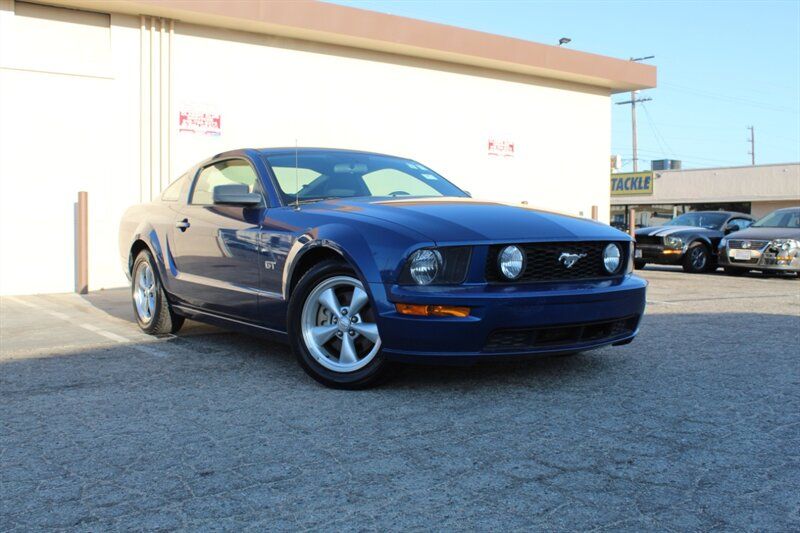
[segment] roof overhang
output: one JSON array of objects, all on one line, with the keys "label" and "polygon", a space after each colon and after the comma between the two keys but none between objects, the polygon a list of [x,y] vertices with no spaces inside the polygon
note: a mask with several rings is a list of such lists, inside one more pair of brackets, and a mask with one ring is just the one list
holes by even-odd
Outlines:
[{"label": "roof overhang", "polygon": [[46,3],[91,10],[170,18],[190,23],[299,39],[509,72],[577,83],[608,89],[611,93],[656,87],[656,68],[650,65],[456,27],[332,4],[306,0],[47,0]]}]

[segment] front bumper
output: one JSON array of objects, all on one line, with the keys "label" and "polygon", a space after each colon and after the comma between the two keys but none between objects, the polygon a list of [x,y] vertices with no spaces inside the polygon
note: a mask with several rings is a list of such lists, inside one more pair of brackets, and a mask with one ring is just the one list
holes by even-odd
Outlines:
[{"label": "front bumper", "polygon": [[636,244],[634,253],[641,250],[641,257],[635,257],[635,259],[644,261],[650,263],[668,265],[676,265],[681,264],[685,249],[673,249],[667,248],[662,244]]},{"label": "front bumper", "polygon": [[[536,283],[520,285],[469,284],[456,287],[411,287],[374,283],[369,286],[378,307],[378,321],[384,353],[391,359],[466,359],[558,353],[587,350],[611,344],[623,344],[631,341],[638,332],[638,325],[645,308],[646,281],[633,274],[618,280],[563,283]],[[449,317],[425,317],[402,315],[395,310],[395,303],[464,306],[471,307],[471,315],[463,318]]]},{"label": "front bumper", "polygon": [[[718,263],[720,266],[728,268],[737,268],[749,270],[788,272],[800,272],[800,254],[796,255],[788,260],[780,258],[776,253],[770,253],[769,248],[755,249],[735,249],[728,247],[720,249]],[[746,253],[744,257],[741,254]],[[749,255],[749,258],[744,258]]]}]

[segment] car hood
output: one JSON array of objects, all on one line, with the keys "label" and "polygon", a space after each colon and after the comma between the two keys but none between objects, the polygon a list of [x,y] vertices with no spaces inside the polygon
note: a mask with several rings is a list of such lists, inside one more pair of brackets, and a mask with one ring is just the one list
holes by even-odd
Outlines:
[{"label": "car hood", "polygon": [[751,227],[746,229],[729,234],[727,237],[735,239],[750,239],[767,240],[785,238],[800,239],[800,229],[794,228],[766,227]]},{"label": "car hood", "polygon": [[338,199],[313,204],[315,210],[350,213],[390,222],[412,229],[439,244],[451,242],[508,241],[523,242],[529,240],[616,240],[621,241],[630,240],[627,234],[599,222],[534,209],[524,206],[496,203],[465,198],[449,198],[370,199]]},{"label": "car hood", "polygon": [[667,226],[663,225],[661,226],[649,227],[637,229],[635,233],[637,237],[647,236],[654,237],[664,237],[672,235],[677,236],[689,234],[702,235],[706,235],[710,236],[715,235],[720,236],[721,232],[717,230],[713,230],[705,228],[693,226]]}]

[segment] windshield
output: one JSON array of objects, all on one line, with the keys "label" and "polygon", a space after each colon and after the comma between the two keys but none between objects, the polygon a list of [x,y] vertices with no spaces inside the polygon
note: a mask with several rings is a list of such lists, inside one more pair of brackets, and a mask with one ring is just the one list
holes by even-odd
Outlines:
[{"label": "windshield", "polygon": [[318,151],[302,150],[298,154],[292,153],[266,156],[265,158],[275,175],[284,203],[304,202],[335,198],[362,197],[439,197],[444,196],[467,197],[464,192],[425,166],[410,160],[387,156],[352,152]]},{"label": "windshield", "polygon": [[689,226],[700,227],[708,229],[719,230],[728,218],[728,214],[724,213],[689,212],[675,218],[665,224],[669,226]]},{"label": "windshield", "polygon": [[800,209],[795,210],[776,211],[762,218],[753,224],[752,227],[798,228],[800,228]]}]

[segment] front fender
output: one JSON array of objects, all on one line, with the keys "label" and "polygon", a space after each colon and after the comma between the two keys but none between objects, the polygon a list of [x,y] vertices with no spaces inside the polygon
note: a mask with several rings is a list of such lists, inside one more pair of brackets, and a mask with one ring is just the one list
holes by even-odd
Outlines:
[{"label": "front fender", "polygon": [[341,256],[355,269],[357,274],[364,284],[389,282],[396,273],[398,268],[411,249],[423,246],[432,246],[434,242],[421,242],[368,225],[357,228],[345,224],[333,223],[306,231],[295,240],[288,252],[282,278],[282,296],[288,299],[295,270],[307,253],[323,248],[331,250]]}]

